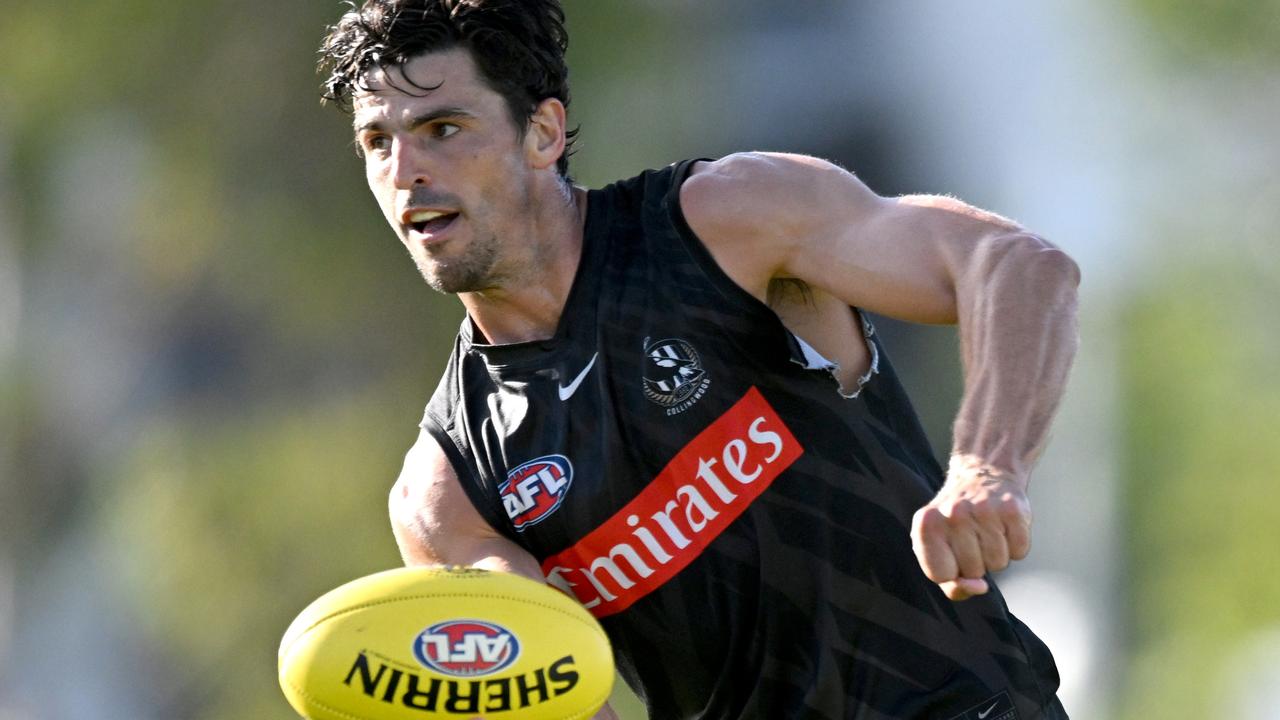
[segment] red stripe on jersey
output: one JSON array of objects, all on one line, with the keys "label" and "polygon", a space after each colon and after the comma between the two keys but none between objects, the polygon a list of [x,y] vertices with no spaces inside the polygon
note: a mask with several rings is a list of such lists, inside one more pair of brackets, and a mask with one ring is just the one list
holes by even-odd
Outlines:
[{"label": "red stripe on jersey", "polygon": [[568,549],[546,559],[541,567],[551,583],[573,594],[598,618],[622,611],[669,580],[692,561],[750,505],[788,467],[803,454],[803,448],[763,396],[754,386],[735,404],[688,443],[650,483],[623,508]]}]

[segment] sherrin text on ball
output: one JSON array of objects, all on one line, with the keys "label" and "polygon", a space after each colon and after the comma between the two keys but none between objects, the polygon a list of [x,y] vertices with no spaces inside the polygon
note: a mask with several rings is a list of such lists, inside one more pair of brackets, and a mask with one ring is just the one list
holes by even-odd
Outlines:
[{"label": "sherrin text on ball", "polygon": [[513,574],[462,568],[399,568],[360,578],[327,593],[306,608],[288,628],[279,650],[279,680],[287,699],[300,714],[312,720],[400,720],[484,717],[491,720],[586,720],[605,703],[613,686],[614,668],[612,652],[601,626],[576,600],[553,588]]}]

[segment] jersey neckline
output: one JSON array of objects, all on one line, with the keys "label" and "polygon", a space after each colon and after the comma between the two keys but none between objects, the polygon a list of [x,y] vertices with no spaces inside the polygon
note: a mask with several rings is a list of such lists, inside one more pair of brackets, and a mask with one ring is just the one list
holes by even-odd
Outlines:
[{"label": "jersey neckline", "polygon": [[596,287],[607,238],[598,228],[608,227],[602,216],[606,210],[603,191],[590,188],[586,194],[586,208],[581,251],[577,269],[554,333],[548,338],[504,344],[490,344],[477,341],[474,324],[469,314],[464,317],[459,335],[463,350],[480,355],[488,366],[492,368],[540,364],[554,357],[569,344],[566,339],[577,336],[575,329],[595,313]]}]

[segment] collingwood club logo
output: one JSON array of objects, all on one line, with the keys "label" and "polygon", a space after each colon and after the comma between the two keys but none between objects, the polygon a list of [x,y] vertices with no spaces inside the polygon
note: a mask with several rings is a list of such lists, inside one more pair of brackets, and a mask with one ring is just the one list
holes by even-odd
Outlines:
[{"label": "collingwood club logo", "polygon": [[706,392],[711,382],[700,362],[699,356],[695,349],[683,339],[669,338],[651,342],[646,337],[644,351],[646,356],[643,383],[645,396],[651,401],[665,409],[666,415],[671,416],[685,411],[699,400]]}]

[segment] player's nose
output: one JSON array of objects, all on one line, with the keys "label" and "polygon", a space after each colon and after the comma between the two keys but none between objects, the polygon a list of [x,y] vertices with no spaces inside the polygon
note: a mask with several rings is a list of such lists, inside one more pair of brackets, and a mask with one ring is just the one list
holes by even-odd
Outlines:
[{"label": "player's nose", "polygon": [[426,185],[431,183],[432,177],[428,167],[430,161],[421,150],[417,148],[412,140],[404,141],[397,139],[392,145],[390,161],[391,165],[391,176],[396,189],[409,189],[418,185]]}]

